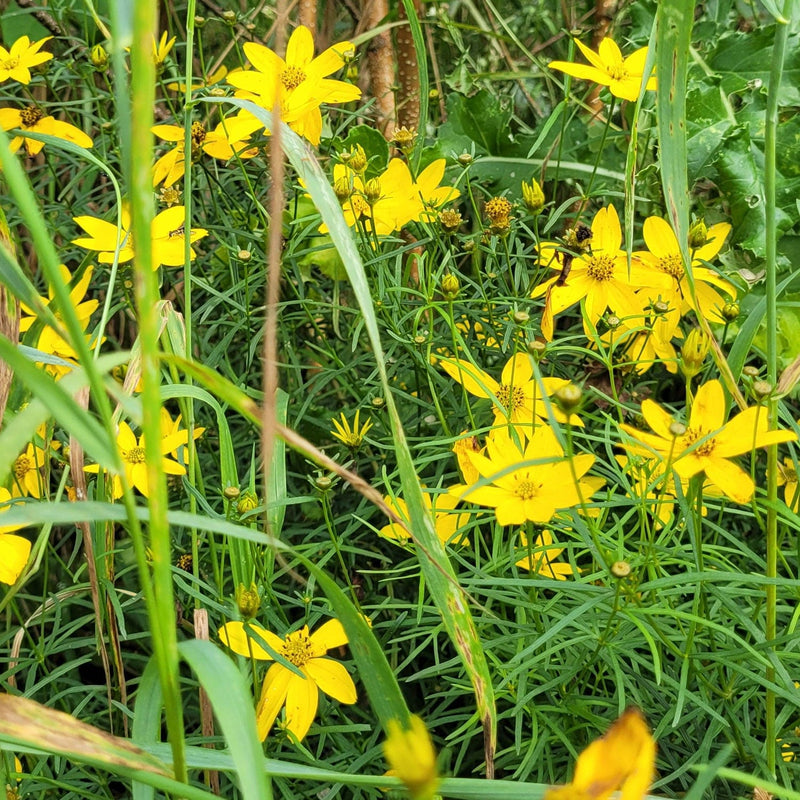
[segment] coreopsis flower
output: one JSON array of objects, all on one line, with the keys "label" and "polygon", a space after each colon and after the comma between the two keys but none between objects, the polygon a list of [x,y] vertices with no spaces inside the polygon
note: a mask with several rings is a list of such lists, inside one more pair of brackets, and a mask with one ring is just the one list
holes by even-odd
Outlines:
[{"label": "coreopsis flower", "polygon": [[749,407],[726,423],[726,407],[722,385],[717,379],[702,385],[697,391],[686,426],[677,424],[673,416],[652,400],[642,402],[642,415],[654,433],[648,433],[624,424],[619,427],[632,439],[621,444],[629,453],[666,462],[684,481],[702,473],[708,481],[736,503],[748,503],[754,494],[755,486],[750,476],[730,459],[761,447],[797,440],[795,432],[782,430],[768,431],[767,410],[763,407]]},{"label": "coreopsis flower", "polygon": [[528,540],[524,531],[520,531],[520,548],[528,551],[525,556],[516,562],[516,566],[528,570],[537,575],[558,580],[566,580],[568,576],[581,573],[579,569],[575,569],[567,562],[559,562],[555,561],[565,548],[554,543],[552,533],[548,530],[542,530],[528,550]]},{"label": "coreopsis flower", "polygon": [[266,674],[257,708],[257,724],[260,740],[265,739],[282,707],[286,707],[286,727],[299,741],[305,737],[317,712],[319,689],[343,704],[354,704],[357,699],[356,689],[351,677],[342,664],[326,656],[328,650],[346,645],[349,640],[339,620],[330,619],[310,634],[308,625],[288,634],[283,638],[255,624],[250,624],[247,629],[242,622],[228,622],[219,631],[219,639],[234,652],[249,659],[272,661],[275,657],[247,634],[248,628],[269,646],[273,652],[281,655],[302,673],[302,677],[278,662],[272,664]]},{"label": "coreopsis flower", "polygon": [[[11,585],[15,583],[27,563],[31,549],[31,543],[25,538],[11,533],[20,529],[23,525],[0,526],[0,582]],[[7,504],[12,499],[12,495],[6,488],[0,487],[0,516],[11,507]],[[20,766],[17,771],[22,771]]]},{"label": "coreopsis flower", "polygon": [[371,419],[366,419],[362,426],[360,423],[360,408],[355,414],[352,426],[342,411],[341,416],[341,422],[334,417],[331,422],[335,429],[330,431],[331,435],[338,439],[344,444],[352,449],[356,449],[360,447],[363,442],[365,436],[373,424]]},{"label": "coreopsis flower", "polygon": [[40,48],[53,37],[46,37],[32,43],[28,36],[22,36],[15,41],[8,50],[0,45],[0,84],[10,79],[25,84],[29,84],[31,80],[30,68],[41,64],[53,58],[53,54],[46,52],[40,52]]},{"label": "coreopsis flower", "polygon": [[[463,532],[470,519],[470,515],[452,513],[458,503],[457,499],[449,495],[440,493],[432,496],[429,492],[423,490],[423,503],[427,511],[433,516],[435,532],[443,544],[452,543],[452,544],[469,546],[470,542]],[[407,531],[397,523],[390,523],[382,528],[379,532],[381,536],[404,544],[408,543],[410,537]],[[400,498],[393,498],[387,496],[383,499],[391,509],[409,525],[410,521],[410,516],[406,502]]]},{"label": "coreopsis flower", "polygon": [[656,746],[643,715],[637,708],[629,708],[614,722],[605,735],[593,742],[579,755],[571,783],[563,786],[552,787],[546,791],[543,800],[608,800],[615,791],[619,791],[621,800],[644,800],[654,775]]},{"label": "coreopsis flower", "polygon": [[[580,79],[588,80],[603,86],[607,86],[615,97],[631,101],[637,101],[644,78],[643,72],[647,55],[647,47],[640,48],[624,59],[618,45],[611,39],[607,37],[602,40],[596,53],[576,39],[575,42],[590,65],[559,61],[551,61],[548,66]],[[656,77],[649,77],[645,88],[654,91],[657,87]]]},{"label": "coreopsis flower", "polygon": [[[168,453],[175,459],[178,459],[182,464],[187,464],[186,452],[189,436],[187,428],[181,428],[182,420],[182,415],[180,414],[173,420],[168,410],[162,406],[160,416],[160,420],[162,437],[171,441],[177,442],[175,448]],[[193,439],[196,440],[205,432],[205,428],[195,426],[193,430]]]},{"label": "coreopsis flower", "polygon": [[[145,443],[144,436],[137,438],[127,423],[121,420],[118,429],[116,445],[123,462],[127,484],[139,490],[145,497],[149,496],[149,485],[145,460]],[[187,472],[184,467],[166,456],[186,443],[188,434],[184,431],[161,437],[159,448],[162,455],[162,471],[168,475],[183,475]],[[113,498],[118,499],[124,494],[120,475],[113,475]],[[98,473],[100,468],[98,464],[91,464],[84,467],[87,473]]]},{"label": "coreopsis flower", "polygon": [[648,250],[635,252],[634,257],[643,264],[673,278],[667,285],[657,287],[662,300],[668,303],[673,310],[669,313],[673,328],[677,326],[680,317],[691,309],[713,322],[726,323],[721,311],[728,301],[721,296],[717,288],[735,300],[737,296],[736,288],[702,263],[713,260],[720,251],[731,229],[729,223],[717,223],[706,231],[704,244],[692,250],[692,272],[695,288],[697,308],[693,302],[677,238],[670,225],[662,218],[653,216],[646,219],[643,226],[643,234]]},{"label": "coreopsis flower", "polygon": [[[491,399],[496,426],[514,424],[523,435],[529,435],[539,422],[547,420],[548,416],[537,383],[534,379],[530,356],[523,353],[517,353],[509,359],[502,371],[499,382],[484,371],[465,360],[442,358],[439,363],[449,376],[462,385],[467,392],[477,397]],[[549,398],[569,381],[563,379],[546,377],[541,381]],[[552,407],[554,419],[565,424],[568,418],[558,408]],[[570,422],[574,425],[584,425],[578,417],[572,416]]]},{"label": "coreopsis flower", "polygon": [[614,350],[620,349],[623,354],[619,358],[618,365],[625,371],[631,370],[638,374],[644,374],[655,364],[662,364],[669,373],[676,374],[678,370],[676,351],[671,339],[679,334],[666,314],[655,314],[650,309],[642,317],[621,319],[618,325],[603,332],[600,338],[604,344]]},{"label": "coreopsis flower", "polygon": [[[591,252],[583,252],[571,258],[571,268],[566,271],[564,260],[553,243],[543,243],[539,248],[540,262],[560,273],[542,283],[532,292],[533,299],[547,294],[548,312],[551,319],[579,301],[584,299],[584,326],[588,333],[589,326],[595,326],[603,313],[610,309],[620,318],[643,318],[646,302],[636,293],[643,288],[666,289],[670,284],[671,278],[646,264],[633,260],[629,269],[627,255],[622,249],[622,233],[618,216],[614,206],[610,204],[597,212],[591,224]],[[548,340],[552,339],[552,326],[542,322],[542,333]]]},{"label": "coreopsis flower", "polygon": [[[211,89],[216,87],[224,81],[229,73],[228,69],[225,65],[221,65],[215,71],[204,78],[195,76],[192,83],[192,89],[193,93],[202,89]],[[186,84],[182,82],[167,83],[166,88],[171,91],[182,92],[186,92]],[[238,67],[230,72],[240,71]]]},{"label": "coreopsis flower", "polygon": [[480,475],[469,457],[469,453],[480,453],[483,449],[478,440],[475,436],[468,435],[464,436],[456,441],[453,446],[452,451],[455,455],[462,478],[466,484],[474,484],[480,479]]},{"label": "coreopsis flower", "polygon": [[783,463],[778,465],[777,486],[784,486],[784,501],[786,505],[796,513],[800,510],[800,484],[794,461],[790,458],[784,458]]},{"label": "coreopsis flower", "polygon": [[387,738],[383,745],[384,753],[391,769],[386,773],[401,779],[414,800],[429,800],[435,796],[435,791],[438,784],[438,774],[436,762],[436,753],[429,733],[423,720],[418,715],[411,715],[408,728],[396,719],[389,720],[387,727]]},{"label": "coreopsis flower", "polygon": [[14,460],[12,467],[12,473],[11,496],[16,497],[30,496],[41,499],[44,488],[44,480],[42,472],[47,462],[47,456],[44,449],[32,442],[27,445],[25,450]]},{"label": "coreopsis flower", "polygon": [[307,139],[315,146],[319,144],[322,130],[321,104],[348,102],[359,99],[362,95],[357,86],[327,77],[344,66],[344,54],[355,49],[349,41],[336,44],[315,58],[313,37],[309,29],[301,25],[296,28],[288,41],[285,60],[263,45],[251,42],[244,43],[244,51],[252,67],[228,75],[228,82],[240,90],[235,96],[251,100],[271,112],[277,103],[280,109],[281,119],[300,135]]},{"label": "coreopsis flower", "polygon": [[[83,148],[90,148],[94,145],[92,139],[80,129],[69,123],[56,119],[35,105],[29,105],[22,109],[8,108],[0,108],[0,127],[7,132],[14,129],[52,136],[72,143]],[[28,156],[33,156],[39,153],[45,145],[44,141],[27,137],[23,134],[12,136],[9,144],[11,151],[16,153],[24,143]]]},{"label": "coreopsis flower", "polygon": [[[113,263],[116,248],[119,247],[119,263],[125,263],[132,260],[134,256],[133,236],[130,232],[130,214],[127,206],[123,206],[121,217],[121,226],[90,216],[81,216],[73,219],[89,236],[75,239],[71,243],[89,250],[99,251],[98,260],[102,263]],[[152,266],[154,270],[161,266],[182,266],[184,262],[185,234],[185,206],[174,206],[163,211],[156,215],[151,224],[152,250]],[[203,228],[190,229],[190,241],[194,243],[205,237],[208,232]],[[192,247],[189,256],[193,260],[196,254]]]},{"label": "coreopsis flower", "polygon": [[155,64],[157,73],[160,73],[164,67],[166,59],[175,44],[176,38],[175,36],[168,38],[168,32],[164,31],[161,35],[160,39],[157,43],[153,36],[153,60]]},{"label": "coreopsis flower", "polygon": [[483,480],[470,486],[454,486],[449,492],[458,499],[494,508],[498,525],[518,525],[528,521],[541,524],[549,522],[557,511],[575,507],[588,500],[600,486],[597,481],[581,480],[595,462],[594,456],[587,454],[575,455],[571,461],[566,457],[552,430],[547,425],[539,425],[524,447],[501,429],[497,429],[487,442],[485,454],[470,453],[469,457]]}]

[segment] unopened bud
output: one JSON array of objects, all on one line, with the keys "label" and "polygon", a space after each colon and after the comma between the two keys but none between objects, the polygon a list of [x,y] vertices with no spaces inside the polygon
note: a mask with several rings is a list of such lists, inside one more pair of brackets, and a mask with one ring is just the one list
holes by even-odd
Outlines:
[{"label": "unopened bud", "polygon": [[752,379],[758,377],[759,373],[759,369],[757,367],[750,365],[746,365],[742,370],[743,375],[747,377]]},{"label": "unopened bud", "polygon": [[100,43],[91,49],[90,58],[91,63],[94,69],[99,72],[103,71],[107,68],[109,61],[109,55],[105,49]]},{"label": "unopened bud", "polygon": [[382,408],[385,404],[385,399],[381,396],[374,396],[371,401],[371,405],[375,408]]},{"label": "unopened bud", "polygon": [[331,477],[326,475],[321,475],[316,477],[314,481],[316,488],[323,492],[327,491],[332,487],[333,481]]},{"label": "unopened bud", "polygon": [[439,213],[439,222],[445,233],[450,234],[454,233],[458,230],[462,223],[462,217],[460,213],[452,209],[446,209]]},{"label": "unopened bud", "polygon": [[522,190],[523,200],[528,211],[534,216],[539,214],[544,206],[545,202],[545,195],[539,183],[534,178],[530,184],[524,181],[522,183]]},{"label": "unopened bud", "polygon": [[530,315],[526,312],[522,311],[514,311],[512,318],[515,324],[520,326],[524,326],[528,323],[530,319]]},{"label": "unopened bud", "polygon": [[763,380],[758,380],[753,383],[752,388],[753,394],[758,400],[762,400],[772,394],[774,386],[770,382]]},{"label": "unopened bud", "polygon": [[366,182],[364,189],[364,194],[367,201],[371,204],[377,203],[381,196],[381,184],[379,178],[372,178]]},{"label": "unopened bud", "polygon": [[237,511],[240,515],[244,515],[252,511],[258,507],[258,497],[251,491],[247,489],[241,496],[237,504]]},{"label": "unopened bud", "polygon": [[681,349],[681,369],[685,377],[690,380],[701,371],[703,363],[710,349],[711,341],[704,331],[699,328],[692,328],[685,340]]},{"label": "unopened bud", "polygon": [[559,389],[554,393],[553,398],[556,404],[562,412],[569,416],[580,406],[583,397],[583,393],[580,387],[573,383],[569,383]]},{"label": "unopened bud", "polygon": [[538,362],[543,358],[546,352],[547,346],[545,342],[538,340],[534,340],[527,343],[526,348],[529,354]]},{"label": "unopened bud", "polygon": [[629,577],[632,571],[630,564],[625,561],[616,561],[611,566],[610,570],[613,576],[619,579],[623,579]]},{"label": "unopened bud", "polygon": [[683,436],[686,432],[686,427],[684,424],[677,421],[673,421],[669,426],[668,430],[671,435],[676,438]]},{"label": "unopened bud", "polygon": [[363,148],[360,144],[356,144],[350,155],[348,165],[355,173],[363,173],[366,169],[368,162],[366,154]]},{"label": "unopened bud", "polygon": [[721,313],[726,322],[731,322],[737,319],[740,313],[740,307],[738,303],[730,302],[724,305]]},{"label": "unopened bud", "polygon": [[253,582],[248,589],[243,584],[239,584],[236,591],[235,597],[238,610],[243,619],[248,620],[256,616],[260,607],[261,600],[256,585]]},{"label": "unopened bud", "polygon": [[458,161],[460,165],[466,167],[472,164],[474,160],[473,156],[466,152],[464,152],[458,156]]},{"label": "unopened bud", "polygon": [[194,15],[194,24],[195,28],[201,28],[205,25],[206,21],[206,17],[199,15]]},{"label": "unopened bud", "polygon": [[661,300],[659,300],[652,303],[652,308],[655,314],[660,315],[666,314],[669,311],[670,307],[668,303]]},{"label": "unopened bud", "polygon": [[237,499],[241,493],[238,487],[232,486],[227,486],[223,491],[223,495],[227,500],[231,501]]},{"label": "unopened bud", "polygon": [[344,203],[348,199],[349,199],[352,193],[350,182],[347,177],[344,176],[337,179],[334,184],[334,192],[340,203]]},{"label": "unopened bud", "polygon": [[441,282],[441,289],[443,297],[448,301],[454,301],[458,295],[460,288],[460,283],[457,277],[451,273],[444,275]]},{"label": "unopened bud", "polygon": [[613,314],[608,314],[605,318],[606,325],[612,330],[616,330],[622,323],[621,319],[617,316]]},{"label": "unopened bud", "polygon": [[391,140],[402,152],[406,153],[412,149],[416,138],[416,130],[413,128],[408,128],[404,126],[402,128],[396,129],[392,135]]},{"label": "unopened bud", "polygon": [[236,21],[236,15],[234,11],[230,10],[226,10],[222,12],[221,17],[224,23],[232,27]]},{"label": "unopened bud", "polygon": [[251,251],[244,249],[240,249],[237,255],[240,260],[245,262],[250,260],[252,256]]},{"label": "unopened bud", "polygon": [[704,246],[708,240],[708,230],[702,218],[691,225],[688,235],[688,240],[689,248],[693,250]]},{"label": "unopened bud", "polygon": [[341,53],[341,57],[345,64],[349,64],[355,60],[356,56],[356,50],[351,47]]}]

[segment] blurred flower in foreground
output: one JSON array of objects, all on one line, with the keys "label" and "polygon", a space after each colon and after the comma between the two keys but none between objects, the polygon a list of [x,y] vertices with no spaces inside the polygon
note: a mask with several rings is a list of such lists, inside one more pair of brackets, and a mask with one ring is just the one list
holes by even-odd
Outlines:
[{"label": "blurred flower in foreground", "polygon": [[4,82],[10,78],[24,84],[29,84],[31,80],[30,67],[37,66],[53,58],[51,53],[39,52],[42,45],[53,37],[46,37],[32,43],[28,36],[22,36],[15,41],[8,51],[0,45],[0,83]]},{"label": "blurred flower in foreground", "polygon": [[436,753],[429,733],[423,720],[418,715],[411,715],[409,728],[404,727],[399,720],[392,719],[388,722],[387,738],[383,745],[384,753],[391,769],[386,773],[401,779],[414,800],[428,800],[433,797],[438,783],[438,775],[436,763]]},{"label": "blurred flower in foreground", "polygon": [[[134,247],[133,238],[130,232],[130,213],[127,206],[123,205],[121,216],[121,226],[90,216],[80,216],[73,220],[90,235],[73,240],[71,243],[89,250],[99,251],[98,260],[102,263],[114,263],[115,248],[119,247],[119,263],[125,263],[134,259]],[[183,266],[184,260],[186,206],[173,206],[156,215],[151,224],[152,250],[152,266],[154,270],[161,266]],[[190,229],[190,241],[194,243],[205,237],[208,233],[204,228]],[[196,254],[192,247],[189,258],[194,259]]]},{"label": "blurred flower in foreground", "polygon": [[645,432],[624,424],[619,427],[633,439],[621,443],[629,453],[667,462],[685,481],[701,473],[728,497],[738,503],[749,503],[756,487],[750,476],[730,459],[761,447],[797,440],[796,433],[783,430],[768,431],[767,408],[756,406],[747,408],[726,423],[725,418],[727,413],[723,389],[719,380],[711,380],[698,388],[686,427],[677,424],[673,416],[651,399],[642,402],[642,415],[654,433]]},{"label": "blurred flower in foreground", "polygon": [[296,28],[288,41],[285,60],[263,45],[252,42],[244,43],[244,52],[253,67],[228,74],[228,82],[241,90],[236,96],[251,100],[271,112],[277,103],[280,108],[281,117],[292,129],[315,145],[319,145],[322,129],[321,104],[349,102],[361,98],[361,91],[357,86],[327,77],[344,66],[344,54],[355,49],[349,41],[336,44],[315,58],[313,38],[310,29],[301,25]]},{"label": "blurred flower in foreground", "polygon": [[[146,498],[149,494],[149,485],[145,460],[145,442],[143,436],[137,439],[129,425],[122,420],[119,425],[116,444],[123,462],[127,482],[129,486],[137,488]],[[165,456],[187,442],[187,432],[185,431],[162,437],[159,446],[162,457],[162,471],[169,475],[182,475],[186,473],[185,467]],[[113,478],[113,498],[118,499],[123,495],[122,481],[116,474]],[[84,467],[85,472],[98,473],[100,468],[98,464],[92,464]]]},{"label": "blurred flower in foreground", "polygon": [[[305,737],[317,712],[320,689],[343,704],[354,704],[357,699],[355,686],[348,672],[342,664],[325,656],[329,649],[346,645],[349,640],[339,620],[331,619],[310,635],[308,625],[288,634],[283,638],[253,623],[247,627],[274,651],[295,666],[303,675],[298,675],[279,662],[272,664],[266,674],[257,710],[257,722],[259,737],[263,742],[282,707],[286,705],[286,727],[299,741]],[[258,660],[273,661],[273,655],[262,647],[255,638],[249,636],[243,622],[228,622],[219,631],[220,640],[238,655]]]},{"label": "blurred flower in foreground", "polygon": [[340,421],[334,417],[331,422],[335,429],[330,431],[331,435],[338,439],[344,444],[352,449],[356,449],[360,447],[366,434],[372,426],[372,421],[368,418],[361,426],[360,421],[360,410],[356,410],[352,426],[342,411]]},{"label": "blurred flower in foreground", "polygon": [[[644,78],[643,74],[647,53],[647,47],[640,48],[624,59],[618,45],[611,39],[606,37],[602,40],[596,53],[576,39],[575,43],[592,66],[554,60],[547,65],[551,68],[556,69],[576,78],[592,81],[603,86],[608,86],[612,94],[619,98],[631,101],[637,101]],[[647,82],[646,89],[654,91],[657,87],[656,77],[651,77]]]},{"label": "blurred flower in foreground", "polygon": [[[20,525],[6,526],[0,525],[0,582],[11,585],[15,583],[27,563],[31,549],[31,543],[26,538],[10,533],[25,526]],[[6,489],[0,486],[0,503],[4,504],[11,500],[11,493]],[[4,506],[0,511],[0,519],[3,512],[8,510],[11,506]],[[21,766],[17,761],[17,771],[21,771]]]},{"label": "blurred flower in foreground", "polygon": [[[81,130],[75,126],[46,114],[42,109],[35,105],[29,105],[21,109],[7,108],[0,109],[0,127],[7,132],[14,129],[52,136],[74,144],[83,148],[90,148],[94,145],[92,139]],[[16,153],[23,143],[29,156],[37,155],[46,144],[42,141],[27,137],[23,135],[12,136],[9,146],[12,152]]]},{"label": "blurred flower in foreground", "polygon": [[620,800],[644,800],[654,774],[656,746],[643,715],[637,708],[629,708],[614,722],[605,735],[591,743],[578,757],[572,782],[563,786],[552,787],[545,792],[544,800],[606,800],[616,791],[620,790]]}]

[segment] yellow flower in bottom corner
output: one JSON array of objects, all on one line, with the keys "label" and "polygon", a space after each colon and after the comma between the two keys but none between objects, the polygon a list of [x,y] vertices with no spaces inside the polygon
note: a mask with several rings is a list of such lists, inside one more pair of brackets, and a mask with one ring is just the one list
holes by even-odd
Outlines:
[{"label": "yellow flower in bottom corner", "polygon": [[[27,562],[31,551],[31,543],[23,537],[11,534],[11,532],[20,529],[22,525],[6,526],[0,526],[0,583],[12,585],[17,581]],[[11,493],[6,489],[0,486],[0,503],[5,503],[11,499]],[[9,507],[4,506],[0,511],[6,511]]]},{"label": "yellow flower in bottom corner", "polygon": [[436,753],[429,733],[423,720],[416,715],[411,715],[409,727],[404,727],[399,720],[392,719],[388,723],[387,738],[383,745],[384,753],[391,768],[387,774],[400,778],[415,800],[427,800],[433,796],[438,782],[438,775],[436,761]]},{"label": "yellow flower in bottom corner", "polygon": [[566,785],[551,788],[545,793],[544,800],[606,800],[616,791],[620,791],[620,800],[643,800],[654,776],[656,746],[644,717],[637,708],[629,708],[614,722],[605,735],[591,743],[578,757],[572,782]]},{"label": "yellow flower in bottom corner", "polygon": [[257,726],[260,739],[265,739],[282,707],[286,706],[286,727],[299,741],[305,737],[316,715],[320,690],[344,704],[354,704],[358,698],[352,678],[342,664],[326,657],[327,650],[348,644],[347,636],[339,620],[331,619],[310,635],[308,625],[288,634],[283,638],[253,623],[245,627],[242,622],[228,622],[219,631],[219,639],[237,654],[248,658],[271,661],[275,657],[248,635],[248,629],[266,643],[270,649],[296,667],[302,675],[297,674],[279,662],[273,663],[266,674],[257,708]]}]

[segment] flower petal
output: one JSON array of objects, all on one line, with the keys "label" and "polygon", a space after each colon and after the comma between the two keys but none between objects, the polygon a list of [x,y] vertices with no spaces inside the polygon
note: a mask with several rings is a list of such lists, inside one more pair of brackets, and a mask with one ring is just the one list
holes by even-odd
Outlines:
[{"label": "flower petal", "polygon": [[0,582],[11,585],[15,583],[27,563],[31,549],[31,542],[25,538],[17,535],[2,533],[0,537]]},{"label": "flower petal", "polygon": [[310,675],[302,678],[294,674],[290,674],[286,699],[286,728],[295,735],[298,740],[302,740],[307,733],[316,715],[319,697],[319,690],[315,682]]},{"label": "flower petal", "polygon": [[345,646],[348,642],[348,637],[340,621],[336,619],[330,619],[314,631],[310,638],[310,645],[312,646],[314,656],[323,655],[331,648]]},{"label": "flower petal", "polygon": [[290,680],[296,676],[280,664],[276,663],[271,666],[266,674],[256,712],[257,716],[257,727],[260,740],[264,741],[286,699]]},{"label": "flower petal", "polygon": [[304,669],[316,683],[321,690],[338,701],[345,704],[354,704],[358,698],[355,686],[351,677],[344,666],[340,662],[325,658],[312,658],[306,664]]},{"label": "flower petal", "polygon": [[[233,621],[227,623],[220,628],[218,634],[221,641],[237,654],[248,658],[252,656],[257,660],[273,660],[273,656],[253,638],[249,636],[243,623],[238,621]],[[262,639],[274,650],[278,653],[282,652],[284,642],[280,637],[258,625],[251,623],[248,627]]]}]

